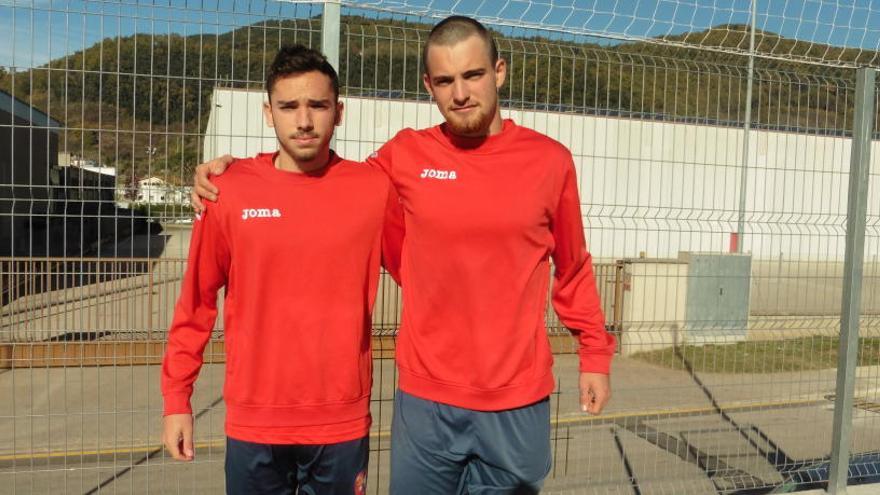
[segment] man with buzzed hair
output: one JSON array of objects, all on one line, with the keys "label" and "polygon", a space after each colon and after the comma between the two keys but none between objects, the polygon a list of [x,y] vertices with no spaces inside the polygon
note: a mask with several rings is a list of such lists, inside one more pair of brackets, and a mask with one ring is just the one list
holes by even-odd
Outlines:
[{"label": "man with buzzed hair", "polygon": [[[589,254],[585,245],[576,175],[571,154],[562,144],[501,117],[498,93],[507,75],[506,61],[498,57],[493,37],[477,20],[454,15],[434,26],[425,45],[423,82],[445,119],[444,124],[421,130],[404,129],[366,161],[387,173],[401,200],[404,229],[401,245],[388,248],[400,256],[389,268],[403,289],[403,318],[397,341],[399,389],[395,397],[391,450],[391,492],[395,494],[506,493],[538,493],[551,465],[549,395],[554,387],[552,351],[543,319],[552,259],[552,302],[560,319],[579,341],[581,402],[583,411],[598,414],[610,398],[609,369],[616,342],[606,331]],[[211,199],[218,193],[206,178],[226,168],[223,159],[197,167],[196,192]]]},{"label": "man with buzzed hair", "polygon": [[[500,61],[496,43],[487,29],[478,22],[463,16],[452,16],[440,22],[432,29],[422,50],[422,58],[425,71],[423,77],[429,73],[429,48],[434,47],[447,47],[456,45],[472,37],[478,38],[482,41],[481,45],[488,56],[492,68]],[[464,123],[460,123],[455,130],[459,133],[480,135],[491,126],[491,121],[495,118],[489,108],[479,114],[479,119],[471,119]],[[433,92],[429,88],[428,90],[433,96]],[[428,83],[425,78],[426,89]],[[444,112],[444,117],[449,119]]]}]

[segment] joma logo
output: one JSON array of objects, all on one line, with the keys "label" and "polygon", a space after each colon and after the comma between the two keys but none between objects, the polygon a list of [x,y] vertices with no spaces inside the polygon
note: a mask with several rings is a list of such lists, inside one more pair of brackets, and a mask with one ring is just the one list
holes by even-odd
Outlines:
[{"label": "joma logo", "polygon": [[455,171],[440,170],[434,169],[423,169],[423,171],[419,178],[425,179],[426,178],[444,180],[457,180],[457,175]]},{"label": "joma logo", "polygon": [[261,209],[242,209],[242,219],[245,220],[252,218],[279,218],[282,216],[280,211],[277,209],[259,208]]}]

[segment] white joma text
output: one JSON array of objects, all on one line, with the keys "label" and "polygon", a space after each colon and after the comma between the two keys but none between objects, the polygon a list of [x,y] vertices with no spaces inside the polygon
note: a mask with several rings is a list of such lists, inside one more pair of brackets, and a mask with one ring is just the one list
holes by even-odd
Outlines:
[{"label": "white joma text", "polygon": [[420,177],[421,179],[427,178],[445,180],[457,180],[457,175],[455,171],[440,170],[432,169],[424,169]]},{"label": "white joma text", "polygon": [[245,220],[252,218],[277,218],[281,217],[281,213],[278,209],[274,209],[262,208],[256,209],[250,208],[252,209],[242,209],[242,219]]}]

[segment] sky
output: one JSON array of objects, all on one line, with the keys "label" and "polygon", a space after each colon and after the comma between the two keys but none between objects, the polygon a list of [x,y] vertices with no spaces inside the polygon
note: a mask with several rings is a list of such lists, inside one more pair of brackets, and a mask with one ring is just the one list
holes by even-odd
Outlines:
[{"label": "sky", "polygon": [[[319,4],[270,0],[0,0],[0,33],[6,34],[0,46],[0,65],[20,70],[41,65],[50,60],[90,46],[104,38],[141,33],[160,35],[169,33],[190,34],[218,34],[266,19],[314,17],[322,12]],[[633,39],[702,30],[723,24],[749,24],[751,0],[343,0],[343,14],[369,14],[377,17],[414,18],[402,16],[401,12],[422,16],[428,22],[451,13],[469,15],[507,26],[546,27],[558,32],[599,35],[590,41]],[[880,2],[869,0],[757,0],[756,28],[807,42],[880,50]]]}]

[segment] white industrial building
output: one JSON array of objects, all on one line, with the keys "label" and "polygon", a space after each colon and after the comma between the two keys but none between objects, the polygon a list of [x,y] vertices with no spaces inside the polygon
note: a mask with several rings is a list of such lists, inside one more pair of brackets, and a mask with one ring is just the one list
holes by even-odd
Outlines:
[{"label": "white industrial building", "polygon": [[[548,112],[505,110],[503,115],[555,138],[571,149],[579,176],[586,236],[596,259],[616,259],[645,255],[652,258],[677,257],[679,252],[728,252],[731,233],[737,229],[744,130],[739,128]],[[850,138],[758,130],[750,131],[744,250],[759,259],[799,259],[843,260],[850,145]],[[364,98],[343,98],[345,109],[343,123],[337,131],[335,148],[342,156],[361,160],[404,127],[423,128],[443,121],[434,103]],[[202,157],[208,159],[227,153],[240,157],[277,149],[273,130],[265,125],[261,107],[266,92],[226,89],[214,91]],[[880,149],[875,142],[872,155],[873,165],[869,216],[880,217]],[[865,253],[869,261],[880,252],[877,235],[868,237]]]},{"label": "white industrial building", "polygon": [[177,186],[169,183],[159,177],[151,176],[138,181],[138,188],[135,199],[137,203],[158,204],[167,204],[188,205],[190,200],[190,193],[192,188],[188,186]]},{"label": "white industrial building", "polygon": [[94,173],[112,176],[116,176],[116,167],[103,166],[94,160],[84,159],[68,152],[58,152],[58,165],[61,167],[70,167],[79,168]]}]

